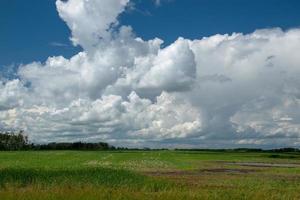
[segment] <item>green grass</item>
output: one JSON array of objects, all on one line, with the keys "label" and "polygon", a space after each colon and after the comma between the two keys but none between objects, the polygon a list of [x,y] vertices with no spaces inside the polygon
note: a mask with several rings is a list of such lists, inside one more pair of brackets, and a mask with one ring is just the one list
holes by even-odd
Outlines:
[{"label": "green grass", "polygon": [[27,152],[0,152],[0,200],[21,199],[33,200],[38,199],[167,199],[294,199],[300,199],[300,168],[295,165],[291,167],[279,167],[245,166],[236,164],[232,162],[255,162],[289,164],[300,164],[300,155],[295,153],[254,153],[220,152],[172,151],[118,151],[108,152],[86,151],[31,151]]}]

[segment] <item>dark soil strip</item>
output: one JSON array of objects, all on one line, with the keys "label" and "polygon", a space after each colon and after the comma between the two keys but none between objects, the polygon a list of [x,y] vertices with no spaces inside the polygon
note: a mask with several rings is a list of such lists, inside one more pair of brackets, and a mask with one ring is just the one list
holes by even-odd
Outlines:
[{"label": "dark soil strip", "polygon": [[211,169],[205,169],[189,171],[160,171],[148,172],[145,174],[152,176],[193,176],[202,175],[210,173],[224,173],[241,174],[245,174],[255,172],[258,170],[248,169],[239,169],[221,168],[213,168]]},{"label": "dark soil strip", "polygon": [[300,168],[300,164],[292,164],[286,163],[282,164],[276,163],[267,163],[251,162],[226,162],[223,164],[237,165],[241,166],[256,167],[271,167],[288,168]]}]

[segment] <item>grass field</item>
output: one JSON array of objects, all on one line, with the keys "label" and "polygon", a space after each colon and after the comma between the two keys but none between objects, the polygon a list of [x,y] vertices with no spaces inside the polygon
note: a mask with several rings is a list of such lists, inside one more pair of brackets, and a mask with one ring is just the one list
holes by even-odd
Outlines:
[{"label": "grass field", "polygon": [[292,153],[279,154],[275,153],[200,152],[190,151],[122,151],[118,152],[64,151],[31,151],[27,152],[0,152],[0,199],[26,199],[30,200],[41,199],[63,199],[154,199],[229,199],[285,199],[300,199],[300,154]]}]

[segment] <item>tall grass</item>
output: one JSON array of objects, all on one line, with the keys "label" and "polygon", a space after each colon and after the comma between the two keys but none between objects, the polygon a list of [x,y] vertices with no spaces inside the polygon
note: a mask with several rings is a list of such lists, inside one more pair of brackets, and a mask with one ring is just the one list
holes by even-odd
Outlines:
[{"label": "tall grass", "polygon": [[23,169],[4,169],[0,170],[0,187],[4,188],[8,185],[18,187],[24,187],[33,185],[37,185],[46,187],[63,186],[69,185],[76,186],[83,186],[88,185],[99,186],[103,186],[112,188],[129,187],[133,189],[143,189],[151,191],[162,190],[169,188],[172,184],[169,182],[162,180],[155,179],[147,176],[135,173],[131,171],[124,170],[118,169],[120,170],[101,168],[73,169],[64,170],[64,169],[59,170],[31,169]]}]

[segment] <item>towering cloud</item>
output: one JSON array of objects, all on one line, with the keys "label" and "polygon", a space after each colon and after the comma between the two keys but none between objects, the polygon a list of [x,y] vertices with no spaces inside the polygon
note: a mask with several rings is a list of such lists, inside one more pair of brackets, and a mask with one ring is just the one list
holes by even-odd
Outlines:
[{"label": "towering cloud", "polygon": [[128,0],[70,0],[66,2],[58,0],[56,4],[59,15],[67,24],[72,32],[71,38],[75,45],[82,45],[83,51],[69,59],[62,57],[49,57],[45,63],[35,62],[19,67],[17,79],[0,81],[0,127],[7,129],[24,129],[34,142],[81,140],[89,141],[104,140],[118,145],[123,144],[130,146],[146,145],[159,146],[228,147],[250,145],[256,145],[265,147],[300,146],[300,58],[297,54],[300,50],[300,29],[285,31],[278,29],[258,30],[250,34],[216,35],[198,40],[179,38],[172,44],[162,49],[163,40],[156,38],[146,41],[135,36],[131,27],[119,25],[118,16],[127,8]]},{"label": "towering cloud", "polygon": [[117,18],[119,14],[123,12],[129,0],[112,0],[108,1],[82,0],[75,0],[65,1],[57,0],[56,3],[57,9],[60,16],[68,25],[72,32],[72,37],[71,39],[75,45],[80,45],[86,49],[90,48],[98,44],[99,40],[102,39],[110,40],[111,35],[112,27],[118,23]]}]

